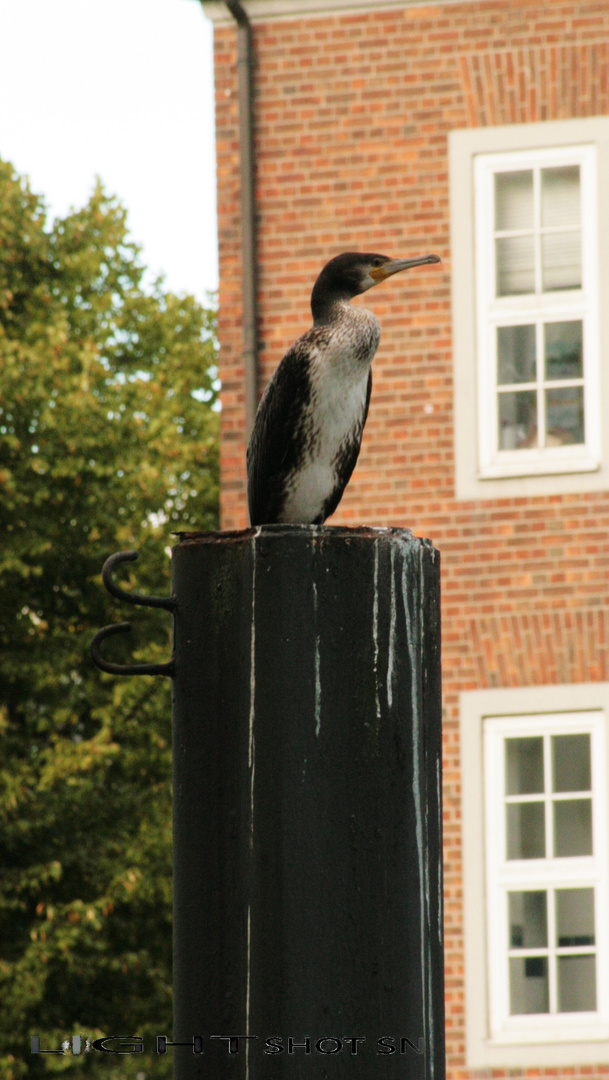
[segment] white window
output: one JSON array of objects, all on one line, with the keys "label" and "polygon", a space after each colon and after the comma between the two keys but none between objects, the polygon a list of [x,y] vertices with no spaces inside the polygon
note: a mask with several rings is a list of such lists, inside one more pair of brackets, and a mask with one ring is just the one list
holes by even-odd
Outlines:
[{"label": "white window", "polygon": [[540,716],[494,717],[484,720],[484,752],[489,1012],[491,1038],[501,1042],[567,1041],[594,1037],[606,1031],[609,1020],[609,935],[607,879],[607,818],[604,767],[604,719],[601,711]]},{"label": "white window", "polygon": [[481,474],[498,476],[598,469],[600,455],[598,330],[595,199],[596,148],[588,145],[476,156],[475,168],[479,416],[479,466]]},{"label": "white window", "polygon": [[609,823],[606,791],[609,783],[609,682],[471,690],[460,693],[461,824],[465,985],[466,1066],[495,1069],[578,1066],[609,1063],[609,929],[607,883],[609,860]]},{"label": "white window", "polygon": [[449,138],[452,308],[453,339],[456,498],[463,500],[546,495],[609,489],[609,379],[603,358],[609,355],[609,279],[603,259],[609,233],[609,116],[451,131]]}]

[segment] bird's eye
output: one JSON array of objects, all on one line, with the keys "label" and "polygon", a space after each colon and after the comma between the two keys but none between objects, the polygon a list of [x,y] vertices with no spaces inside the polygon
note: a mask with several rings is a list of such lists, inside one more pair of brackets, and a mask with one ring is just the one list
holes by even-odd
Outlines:
[{"label": "bird's eye", "polygon": [[373,261],[373,267],[377,267],[382,265],[383,261],[381,258],[375,258]]}]

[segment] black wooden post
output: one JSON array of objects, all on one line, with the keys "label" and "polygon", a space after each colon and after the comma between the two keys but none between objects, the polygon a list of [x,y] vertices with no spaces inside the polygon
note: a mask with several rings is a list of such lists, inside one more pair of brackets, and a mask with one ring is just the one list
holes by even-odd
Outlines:
[{"label": "black wooden post", "polygon": [[267,526],[236,533],[188,535],[172,551],[175,597],[174,758],[175,1026],[173,1053],[176,1079],[249,1080],[324,1078],[440,1080],[445,1074],[442,923],[439,555],[429,543],[399,529]]}]

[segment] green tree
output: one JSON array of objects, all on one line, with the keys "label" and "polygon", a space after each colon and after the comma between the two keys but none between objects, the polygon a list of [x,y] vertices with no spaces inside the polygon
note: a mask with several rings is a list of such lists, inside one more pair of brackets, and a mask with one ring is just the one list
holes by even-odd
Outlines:
[{"label": "green tree", "polygon": [[[105,558],[115,550],[138,549],[141,560],[122,569],[120,584],[154,595],[170,593],[169,533],[218,527],[218,426],[214,311],[202,308],[194,298],[164,292],[162,280],[147,289],[138,250],[128,237],[125,211],[97,185],[87,206],[48,226],[44,204],[7,163],[0,164],[0,720],[3,746],[0,815],[0,1079],[9,1080],[63,1071],[118,1076],[168,1077],[172,1061],[152,1053],[155,1034],[171,1034],[171,710],[169,680],[149,677],[111,678],[94,669],[87,650],[95,630],[126,615],[103,589],[100,570]],[[165,612],[131,608],[133,635],[105,643],[105,653],[118,659],[163,660],[170,656],[170,618]],[[143,1035],[147,1053],[110,1060],[104,1054],[30,1055],[30,1035],[39,1035],[51,1050],[72,1033],[94,1038],[110,1034]]]}]

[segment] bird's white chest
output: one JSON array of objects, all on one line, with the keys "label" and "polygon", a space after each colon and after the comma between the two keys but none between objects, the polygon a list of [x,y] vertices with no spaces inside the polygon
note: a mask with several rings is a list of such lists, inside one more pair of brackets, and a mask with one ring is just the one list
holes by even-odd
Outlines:
[{"label": "bird's white chest", "polygon": [[338,373],[334,368],[326,367],[320,371],[313,384],[312,397],[308,420],[309,426],[308,450],[311,458],[326,461],[331,460],[337,453],[343,440],[349,437],[362,419],[365,408],[369,370],[369,364],[362,371]]},{"label": "bird's white chest", "polygon": [[288,483],[288,492],[282,516],[285,521],[312,521],[318,517],[337,483],[337,463],[345,441],[359,436],[364,413],[367,389],[367,378],[348,389],[332,385],[325,388],[323,403],[316,410],[315,419],[310,428],[310,439],[307,443],[306,454],[298,469]]}]

